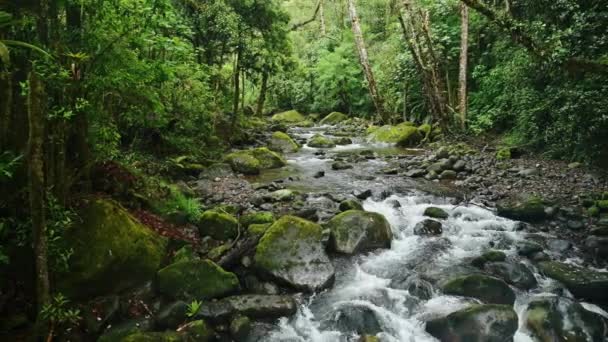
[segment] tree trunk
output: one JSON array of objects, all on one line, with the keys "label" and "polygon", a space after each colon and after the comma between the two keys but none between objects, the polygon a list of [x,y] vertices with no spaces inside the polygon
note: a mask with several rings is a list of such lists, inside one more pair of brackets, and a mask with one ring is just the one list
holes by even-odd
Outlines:
[{"label": "tree trunk", "polygon": [[324,11],[324,0],[320,0],[319,5],[320,25],[321,33],[323,37],[326,36],[327,32],[326,31],[326,27]]},{"label": "tree trunk", "polygon": [[36,301],[39,314],[43,306],[50,301],[50,289],[48,269],[48,254],[45,211],[45,186],[43,145],[44,139],[45,114],[46,96],[44,92],[44,86],[38,77],[35,72],[31,72],[29,78],[28,116],[29,122],[28,158],[29,174],[30,210],[32,225],[33,247],[35,255],[36,281]]},{"label": "tree trunk", "polygon": [[462,130],[466,129],[467,113],[467,82],[468,60],[468,47],[469,25],[469,21],[468,8],[466,4],[462,3],[460,4],[461,16],[461,42],[460,55],[459,78],[459,109],[461,125]]},{"label": "tree trunk", "polygon": [[12,97],[12,74],[8,72],[0,72],[0,151],[4,151],[9,144],[9,129],[11,121]]},{"label": "tree trunk", "polygon": [[246,95],[246,75],[244,71],[243,70],[241,77],[241,110],[245,111]]},{"label": "tree trunk", "polygon": [[240,98],[240,47],[237,51],[235,62],[234,79],[234,88],[233,107],[232,128],[235,128],[238,117],[239,104]]},{"label": "tree trunk", "polygon": [[388,123],[389,120],[384,111],[381,97],[378,92],[377,87],[371,66],[369,62],[368,54],[366,48],[364,39],[356,9],[355,0],[348,0],[348,4],[352,27],[352,31],[353,31],[361,65],[368,83],[368,88],[378,116],[381,122]]},{"label": "tree trunk", "polygon": [[266,100],[266,96],[268,85],[268,72],[263,72],[262,77],[262,81],[261,88],[258,100],[256,112],[256,116],[261,116],[263,115],[264,105]]}]

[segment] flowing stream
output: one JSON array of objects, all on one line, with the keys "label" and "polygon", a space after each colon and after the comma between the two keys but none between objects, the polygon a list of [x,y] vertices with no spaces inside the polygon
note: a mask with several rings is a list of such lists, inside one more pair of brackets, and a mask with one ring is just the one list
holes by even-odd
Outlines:
[{"label": "flowing stream", "polygon": [[[326,150],[326,160],[315,154],[319,151],[306,146],[299,152],[289,156],[289,166],[286,170],[265,173],[256,181],[269,181],[289,174],[294,180],[288,187],[310,192],[348,194],[354,190],[373,189],[374,195],[390,189],[390,196],[376,196],[363,201],[365,210],[383,214],[391,224],[394,236],[391,248],[351,257],[338,257],[333,259],[336,270],[335,284],[330,288],[317,294],[302,297],[298,313],[293,317],[281,319],[260,341],[357,341],[361,330],[376,335],[382,341],[437,341],[425,331],[425,320],[443,316],[476,303],[476,299],[444,295],[434,285],[429,296],[419,296],[402,285],[408,277],[419,277],[435,283],[451,275],[471,272],[470,260],[493,248],[503,250],[509,259],[525,263],[533,272],[539,285],[529,291],[515,289],[516,297],[514,308],[519,317],[519,329],[514,337],[517,342],[533,341],[523,325],[525,308],[532,298],[557,294],[569,296],[568,292],[556,282],[539,274],[532,264],[518,256],[515,247],[516,241],[527,239],[527,233],[518,231],[516,222],[496,216],[492,210],[473,205],[459,206],[448,197],[434,195],[418,190],[417,184],[405,177],[384,175],[379,171],[401,156],[415,152],[370,144],[358,139],[353,144]],[[430,205],[445,209],[451,215],[444,222],[443,233],[440,237],[416,236],[413,232],[414,225],[424,219],[423,212]],[[379,158],[354,164],[353,170],[331,171],[332,157],[341,152],[355,152],[364,149],[373,149]],[[323,127],[290,132],[302,140],[323,131]],[[585,308],[607,316],[599,307],[584,303]],[[317,179],[312,177],[319,169],[327,172],[325,177]],[[553,239],[557,237],[545,234],[536,238]]]}]

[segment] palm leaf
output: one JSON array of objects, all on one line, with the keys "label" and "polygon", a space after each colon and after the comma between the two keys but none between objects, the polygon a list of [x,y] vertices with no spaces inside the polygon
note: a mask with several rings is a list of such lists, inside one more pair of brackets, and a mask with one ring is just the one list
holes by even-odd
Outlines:
[{"label": "palm leaf", "polygon": [[54,58],[49,53],[42,49],[34,45],[27,43],[19,41],[7,40],[2,40],[1,42],[5,44],[3,45],[10,46],[15,46],[30,49],[35,51],[47,57],[52,58]]},{"label": "palm leaf", "polygon": [[10,62],[10,54],[8,49],[6,45],[1,41],[0,42],[0,60],[4,63],[2,64],[8,65]]}]

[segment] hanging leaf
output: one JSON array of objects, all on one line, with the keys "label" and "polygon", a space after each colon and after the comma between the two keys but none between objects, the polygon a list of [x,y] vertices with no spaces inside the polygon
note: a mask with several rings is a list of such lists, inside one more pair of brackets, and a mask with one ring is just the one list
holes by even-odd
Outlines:
[{"label": "hanging leaf", "polygon": [[10,54],[8,49],[6,45],[1,41],[0,42],[0,60],[1,60],[3,64],[8,65],[10,62]]},{"label": "hanging leaf", "polygon": [[42,49],[34,45],[19,41],[8,40],[4,40],[0,42],[6,47],[7,46],[15,46],[30,49],[35,51],[47,57],[52,58],[54,58],[49,53]]}]

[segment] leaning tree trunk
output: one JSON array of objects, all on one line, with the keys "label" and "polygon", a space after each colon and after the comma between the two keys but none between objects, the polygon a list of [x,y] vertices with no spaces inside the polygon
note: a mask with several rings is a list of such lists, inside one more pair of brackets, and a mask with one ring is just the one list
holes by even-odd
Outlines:
[{"label": "leaning tree trunk", "polygon": [[30,214],[32,223],[33,245],[35,255],[36,281],[36,300],[39,314],[43,306],[50,301],[50,289],[48,269],[48,255],[45,212],[44,159],[43,147],[45,124],[45,113],[44,111],[46,98],[43,85],[36,73],[32,71],[29,77],[28,115],[29,119],[28,163],[29,169]]},{"label": "leaning tree trunk", "polygon": [[359,54],[360,63],[364,72],[368,85],[368,89],[380,120],[385,123],[388,123],[388,117],[384,111],[381,97],[377,89],[377,87],[371,66],[369,60],[367,51],[355,5],[355,0],[348,0],[348,5],[352,26],[352,30],[354,34],[356,46]]},{"label": "leaning tree trunk", "polygon": [[462,3],[460,4],[461,16],[461,41],[460,56],[459,79],[459,110],[462,130],[466,129],[467,111],[467,82],[468,60],[468,47],[469,25],[469,21],[468,8],[466,4]]},{"label": "leaning tree trunk", "polygon": [[266,71],[262,73],[262,81],[260,93],[258,99],[256,111],[256,116],[262,116],[266,99],[266,95],[268,87],[268,71],[267,73]]}]

